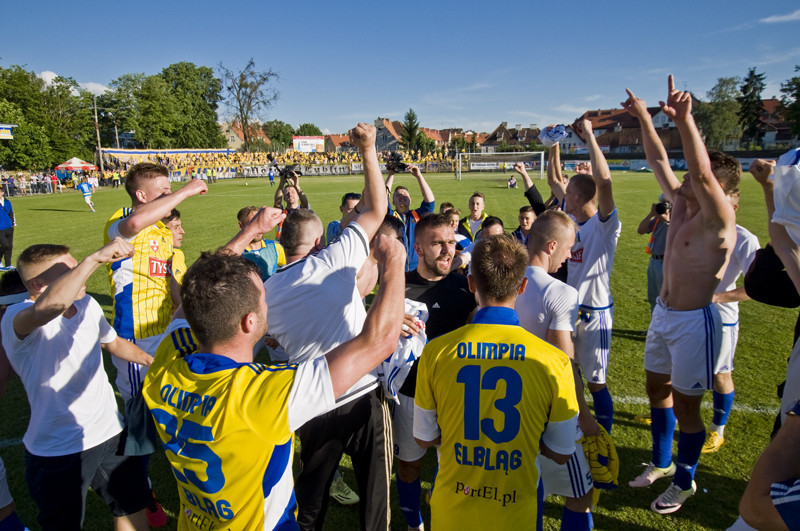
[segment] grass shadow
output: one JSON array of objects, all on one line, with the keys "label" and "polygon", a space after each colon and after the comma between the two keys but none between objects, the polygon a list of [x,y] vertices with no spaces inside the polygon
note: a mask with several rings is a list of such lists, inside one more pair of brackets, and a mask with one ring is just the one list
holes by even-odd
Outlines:
[{"label": "grass shadow", "polygon": [[644,343],[646,339],[646,331],[639,330],[625,329],[612,329],[612,337],[622,338]]}]

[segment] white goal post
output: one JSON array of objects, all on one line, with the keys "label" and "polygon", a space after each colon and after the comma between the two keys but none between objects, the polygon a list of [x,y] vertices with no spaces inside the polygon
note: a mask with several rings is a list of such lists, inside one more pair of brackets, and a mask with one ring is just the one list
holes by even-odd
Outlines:
[{"label": "white goal post", "polygon": [[460,153],[456,165],[455,175],[457,180],[461,180],[462,172],[513,172],[513,167],[516,162],[524,162],[529,175],[534,178],[534,172],[538,171],[538,179],[545,179],[545,170],[544,151],[529,151],[527,152],[506,152],[484,153]]}]

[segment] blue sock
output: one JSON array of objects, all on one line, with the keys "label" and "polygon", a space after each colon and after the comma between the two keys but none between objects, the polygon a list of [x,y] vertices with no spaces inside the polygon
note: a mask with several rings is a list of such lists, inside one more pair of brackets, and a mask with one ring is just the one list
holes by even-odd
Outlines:
[{"label": "blue sock", "polygon": [[612,430],[614,409],[613,401],[607,387],[604,388],[596,392],[590,392],[593,398],[595,415],[596,421],[610,434]]},{"label": "blue sock", "polygon": [[27,531],[28,528],[23,525],[15,511],[8,516],[0,522],[0,531]]},{"label": "blue sock", "polygon": [[562,518],[561,531],[587,531],[593,529],[593,524],[591,512],[574,512],[569,510],[565,507],[562,513]]},{"label": "blue sock", "polygon": [[683,490],[690,489],[700,456],[702,447],[705,441],[706,433],[704,429],[696,433],[688,433],[680,432],[678,440],[677,469],[673,481],[677,485]]},{"label": "blue sock", "polygon": [[421,486],[419,477],[413,483],[407,483],[396,477],[396,485],[398,493],[398,499],[399,505],[407,523],[408,527],[417,527],[422,523],[421,506]]},{"label": "blue sock", "polygon": [[672,451],[674,432],[676,424],[676,419],[672,408],[655,408],[651,407],[651,430],[653,447],[652,454],[652,461],[655,466],[661,468],[665,468],[669,466],[672,461]]},{"label": "blue sock", "polygon": [[735,395],[735,391],[727,394],[724,394],[713,391],[713,423],[718,426],[723,426],[726,424],[731,411]]}]

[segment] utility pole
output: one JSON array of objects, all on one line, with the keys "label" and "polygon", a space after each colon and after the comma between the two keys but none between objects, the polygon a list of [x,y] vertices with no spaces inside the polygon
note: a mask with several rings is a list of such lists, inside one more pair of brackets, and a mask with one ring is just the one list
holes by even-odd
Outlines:
[{"label": "utility pole", "polygon": [[100,140],[98,119],[97,110],[96,97],[97,96],[93,95],[94,117],[94,122],[96,133],[97,145],[97,149],[98,155],[101,174],[104,174],[104,169],[103,156],[101,144]]}]

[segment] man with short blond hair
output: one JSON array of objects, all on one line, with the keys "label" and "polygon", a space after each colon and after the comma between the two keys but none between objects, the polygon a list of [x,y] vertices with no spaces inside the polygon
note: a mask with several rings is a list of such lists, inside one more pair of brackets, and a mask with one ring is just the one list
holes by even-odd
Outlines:
[{"label": "man with short blond hair", "polygon": [[523,247],[508,235],[481,239],[475,247],[468,284],[480,306],[471,323],[429,342],[420,358],[415,401],[414,435],[421,447],[439,446],[439,468],[431,501],[432,530],[487,528],[510,529],[514,527],[541,528],[543,507],[539,500],[539,474],[535,459],[540,452],[558,463],[565,463],[574,451],[578,409],[571,362],[565,354],[522,328],[514,308],[517,296],[525,290],[525,273],[528,257]]},{"label": "man with short blond hair", "polygon": [[[113,301],[113,326],[120,336],[135,343],[152,356],[171,318],[172,310],[172,292],[180,289],[170,273],[169,264],[173,257],[172,233],[161,221],[186,198],[207,192],[207,185],[201,180],[195,179],[173,194],[170,186],[168,169],[160,164],[140,163],[131,167],[126,177],[125,188],[131,198],[132,207],[120,209],[107,220],[104,236],[106,243],[119,236],[131,243],[135,250],[134,256],[108,265]],[[116,384],[124,401],[136,395],[147,368],[114,362],[118,372]]]},{"label": "man with short blond hair", "polygon": [[83,523],[86,495],[90,487],[112,508],[116,529],[149,529],[145,509],[150,497],[146,476],[138,458],[120,455],[120,436],[123,426],[114,395],[103,366],[101,345],[114,356],[132,362],[148,365],[151,358],[135,345],[119,337],[107,322],[98,303],[86,293],[85,282],[99,266],[133,256],[133,247],[120,239],[115,239],[79,263],[70,254],[67,246],[42,244],[30,247],[21,254],[18,263],[20,275],[29,293],[28,300],[8,307],[2,321],[2,342],[11,365],[20,376],[31,406],[31,418],[23,440],[26,454],[26,477],[31,496],[39,508],[38,520],[43,529],[79,529]]}]

